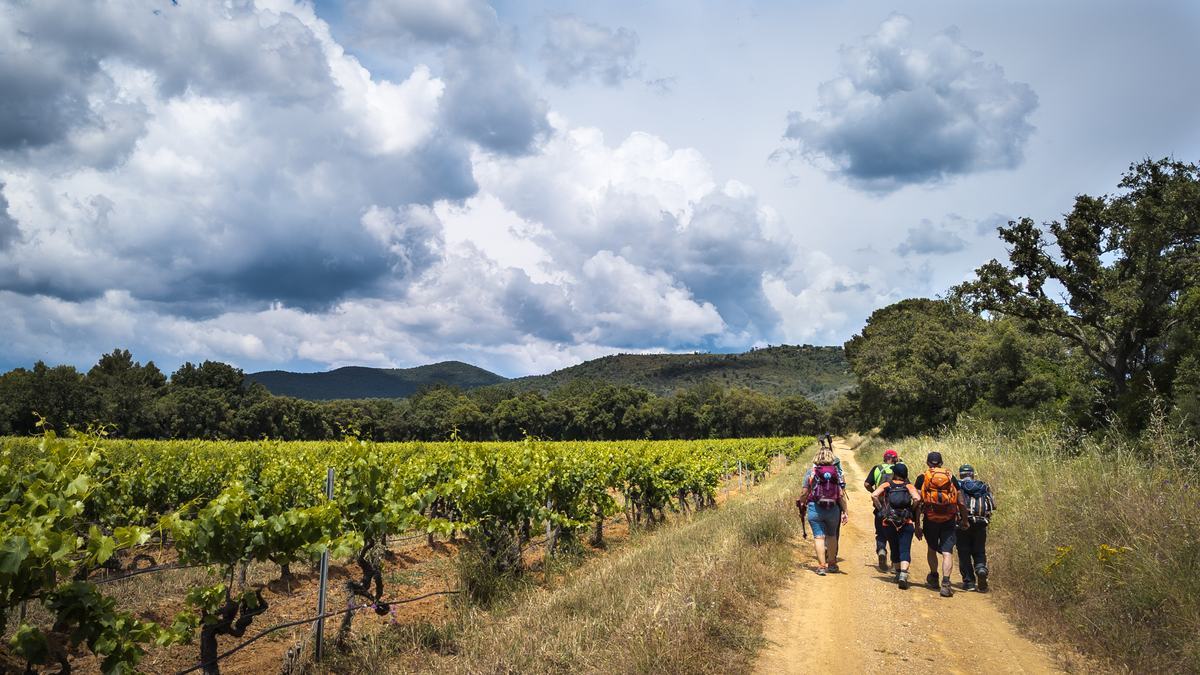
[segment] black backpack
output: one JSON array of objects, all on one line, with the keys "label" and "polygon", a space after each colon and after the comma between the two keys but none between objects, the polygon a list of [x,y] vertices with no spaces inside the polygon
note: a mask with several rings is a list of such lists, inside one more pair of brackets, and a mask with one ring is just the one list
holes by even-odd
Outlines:
[{"label": "black backpack", "polygon": [[908,489],[909,482],[905,481],[899,483],[889,480],[883,493],[881,515],[884,520],[898,527],[902,526],[906,521],[914,519],[913,502]]}]

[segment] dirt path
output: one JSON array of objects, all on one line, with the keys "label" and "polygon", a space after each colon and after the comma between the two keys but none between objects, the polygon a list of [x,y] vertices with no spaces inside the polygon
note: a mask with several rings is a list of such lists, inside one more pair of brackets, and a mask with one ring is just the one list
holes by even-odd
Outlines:
[{"label": "dirt path", "polygon": [[913,541],[912,588],[902,592],[892,581],[892,576],[878,571],[870,499],[862,487],[864,472],[845,443],[839,440],[834,445],[845,469],[849,500],[849,524],[842,527],[839,559],[842,573],[817,577],[811,540],[797,542],[797,569],[778,594],[779,605],[766,618],[763,632],[769,643],[759,655],[754,671],[761,674],[814,673],[914,672],[936,668],[938,673],[1036,673],[1061,672],[1044,648],[1020,636],[987,594],[959,591],[957,568],[955,574],[956,592],[953,598],[941,598],[937,591],[920,585],[928,571],[925,542]]}]

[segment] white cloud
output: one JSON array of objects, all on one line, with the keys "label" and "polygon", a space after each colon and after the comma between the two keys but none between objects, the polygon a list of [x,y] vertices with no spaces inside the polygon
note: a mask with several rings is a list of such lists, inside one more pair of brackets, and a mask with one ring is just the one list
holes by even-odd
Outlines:
[{"label": "white cloud", "polygon": [[903,15],[892,15],[871,35],[841,50],[841,75],[820,85],[817,116],[791,112],[785,138],[790,142],[780,151],[785,155],[801,155],[860,188],[887,192],[908,184],[937,182],[958,175],[993,169],[1014,168],[1021,162],[1026,141],[1034,130],[1028,119],[1037,106],[1037,97],[1027,84],[1008,81],[1001,66],[983,60],[982,54],[967,47],[953,28],[920,43],[912,34],[912,21]]},{"label": "white cloud", "polygon": [[617,86],[626,80],[636,78],[642,69],[636,60],[639,41],[637,33],[624,27],[613,29],[586,21],[575,15],[556,15],[549,18],[546,25],[546,38],[541,51],[541,57],[546,66],[546,77],[551,83],[565,87],[575,83],[592,80],[608,86]]}]

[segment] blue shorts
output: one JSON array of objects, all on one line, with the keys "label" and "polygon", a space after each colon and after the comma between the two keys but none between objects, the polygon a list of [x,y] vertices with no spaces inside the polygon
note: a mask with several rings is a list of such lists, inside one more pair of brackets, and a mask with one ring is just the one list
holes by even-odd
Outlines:
[{"label": "blue shorts", "polygon": [[821,507],[814,503],[809,503],[807,509],[807,517],[814,537],[839,537],[841,519],[841,506]]}]

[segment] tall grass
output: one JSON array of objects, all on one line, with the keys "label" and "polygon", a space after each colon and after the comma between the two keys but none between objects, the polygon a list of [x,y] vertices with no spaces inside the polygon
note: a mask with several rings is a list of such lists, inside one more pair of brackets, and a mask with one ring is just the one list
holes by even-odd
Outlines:
[{"label": "tall grass", "polygon": [[1116,661],[1138,672],[1200,672],[1200,468],[1196,444],[1169,429],[1159,415],[1149,431],[1136,438],[1117,432],[1092,437],[1037,423],[1017,432],[968,421],[936,437],[908,438],[892,444],[875,439],[858,448],[861,458],[875,462],[884,447],[895,445],[906,460],[922,468],[927,451],[940,450],[948,467],[971,462],[981,478],[992,484],[999,507],[989,535],[989,560],[996,586],[1018,614],[1032,625],[1049,627],[1090,652]]}]

